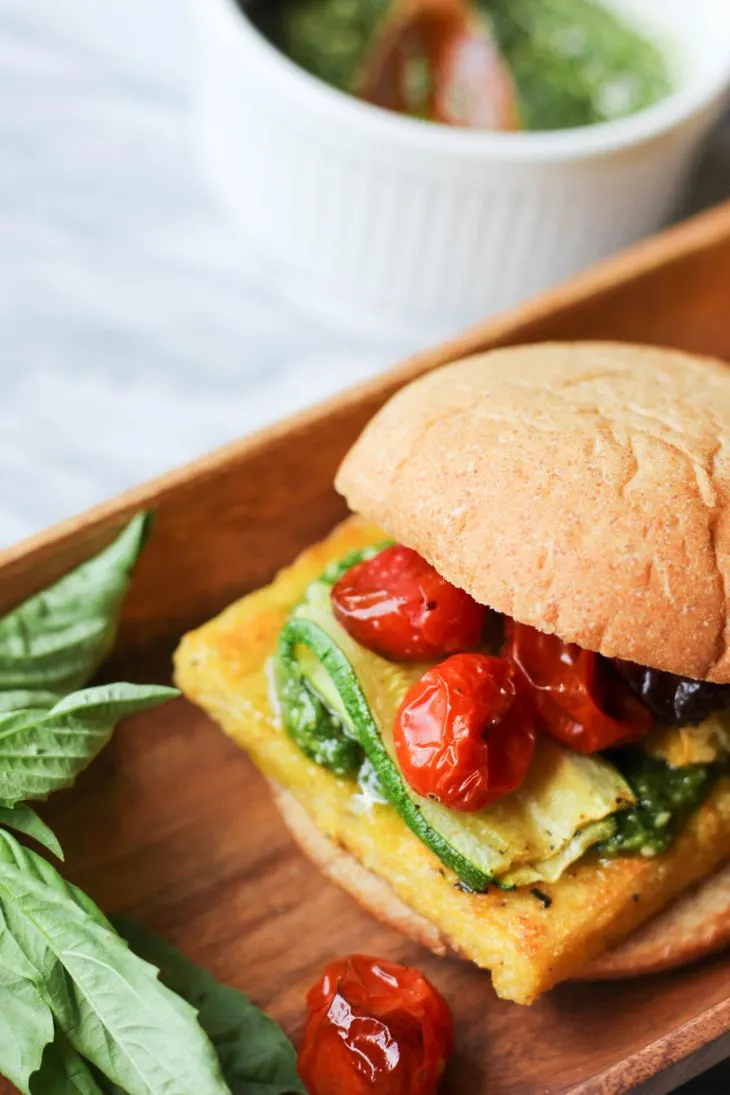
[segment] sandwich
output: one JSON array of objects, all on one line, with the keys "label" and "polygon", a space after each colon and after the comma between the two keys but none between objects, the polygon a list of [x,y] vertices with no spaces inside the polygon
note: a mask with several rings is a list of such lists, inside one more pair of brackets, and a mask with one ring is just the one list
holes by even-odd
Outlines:
[{"label": "sandwich", "polygon": [[565,978],[622,976],[670,967],[726,943],[730,915],[730,736],[730,373],[721,362],[648,346],[586,342],[513,347],[475,356],[426,374],[398,392],[373,418],[340,465],[335,484],[353,514],[273,579],[182,640],[176,655],[176,681],[250,756],[269,781],[285,821],[311,858],[368,909],[438,953],[455,953],[490,971],[497,995],[525,1005]]}]

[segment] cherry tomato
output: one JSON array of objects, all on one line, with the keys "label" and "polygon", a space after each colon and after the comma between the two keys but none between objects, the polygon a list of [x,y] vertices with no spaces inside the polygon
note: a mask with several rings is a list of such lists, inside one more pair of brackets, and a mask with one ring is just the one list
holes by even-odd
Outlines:
[{"label": "cherry tomato", "polygon": [[335,616],[352,637],[364,646],[388,658],[405,661],[439,657],[478,645],[487,611],[466,593],[447,582],[418,553],[402,545],[394,545],[383,550],[370,559],[358,563],[343,574],[332,590],[332,603]]},{"label": "cherry tomato", "polygon": [[473,12],[466,0],[453,0],[447,4],[419,4],[403,7],[400,15],[376,41],[358,75],[353,89],[358,96],[390,110],[448,124],[490,130],[515,130],[521,128],[515,83],[485,21]]},{"label": "cherry tomato", "polygon": [[394,730],[395,750],[403,776],[417,793],[458,811],[475,811],[502,797],[520,785],[528,769],[535,748],[535,732],[529,709],[519,692],[520,678],[514,667],[504,659],[474,653],[454,655],[426,672],[408,691],[397,714]]},{"label": "cherry tomato", "polygon": [[466,14],[469,8],[465,5],[460,19],[453,21],[450,33],[443,34],[434,46],[432,60],[435,87],[432,120],[447,124],[494,131],[514,131],[522,128],[515,83],[509,70],[483,20]]},{"label": "cherry tomato", "polygon": [[586,754],[635,741],[647,731],[652,721],[651,714],[617,675],[611,674],[596,654],[525,625],[509,620],[506,626],[506,641],[504,653],[519,669],[531,692],[538,724],[553,736],[580,753]]},{"label": "cherry tomato", "polygon": [[444,998],[422,974],[411,968],[375,958],[355,955],[330,961],[323,974],[307,994],[308,1015],[297,1058],[298,1071],[310,1095],[434,1095],[447,1058],[453,1050],[454,1035],[452,1014]]}]

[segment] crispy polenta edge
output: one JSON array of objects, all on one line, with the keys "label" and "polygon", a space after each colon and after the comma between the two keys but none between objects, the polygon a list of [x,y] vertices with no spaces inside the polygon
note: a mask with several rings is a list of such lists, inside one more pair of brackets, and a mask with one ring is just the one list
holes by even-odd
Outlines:
[{"label": "crispy polenta edge", "polygon": [[329,562],[354,549],[383,539],[382,531],[358,518],[350,518],[279,573],[272,584],[235,602],[218,617],[183,637],[175,656],[175,680],[186,696],[208,712],[266,775],[297,798],[320,831],[388,883],[405,904],[429,920],[452,949],[491,971],[495,990],[503,997],[526,1005],[556,983],[570,977],[726,859],[730,842],[730,779],[723,778],[688,823],[670,850],[657,858],[623,857],[608,861],[585,860],[571,869],[556,883],[539,885],[549,903],[526,888],[505,893],[494,888],[485,894],[465,893],[455,887],[456,879],[410,831],[391,806],[377,806],[365,811],[354,802],[352,786],[304,757],[282,728],[271,701],[268,666],[288,611]]}]

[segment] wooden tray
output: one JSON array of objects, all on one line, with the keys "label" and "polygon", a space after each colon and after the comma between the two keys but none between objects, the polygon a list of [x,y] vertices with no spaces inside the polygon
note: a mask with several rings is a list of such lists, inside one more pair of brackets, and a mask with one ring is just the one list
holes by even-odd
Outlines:
[{"label": "wooden tray", "polygon": [[[487,975],[455,960],[438,960],[374,921],[316,871],[295,849],[250,762],[198,711],[181,699],[158,712],[130,721],[72,791],[54,796],[45,811],[68,851],[68,875],[90,892],[107,912],[128,912],[162,933],[221,978],[245,990],[297,1037],[305,989],[331,954],[352,951],[376,953],[419,965],[443,990],[456,1011],[459,1050],[443,1089],[461,1095],[618,1095],[634,1088],[660,1095],[730,1054],[730,957],[706,961],[678,973],[610,986],[563,985],[528,1010],[495,999]],[[653,239],[561,289],[329,402],[125,495],[0,555],[0,611],[17,603],[108,541],[131,512],[150,505],[159,511],[154,534],[138,569],[121,628],[114,671],[136,679],[168,679],[170,651],[181,632],[218,611],[230,600],[270,579],[274,571],[343,516],[343,505],[330,486],[337,463],[373,411],[404,381],[443,362],[485,347],[545,339],[600,337],[652,342],[730,357],[730,205]]]}]

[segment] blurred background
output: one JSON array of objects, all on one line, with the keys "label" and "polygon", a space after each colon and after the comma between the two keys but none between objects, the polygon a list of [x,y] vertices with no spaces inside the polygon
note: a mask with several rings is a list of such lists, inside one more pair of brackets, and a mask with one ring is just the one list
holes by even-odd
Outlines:
[{"label": "blurred background", "polygon": [[[388,366],[423,343],[419,334],[371,336],[292,304],[282,285],[281,271],[247,247],[205,185],[191,142],[189,38],[184,5],[175,0],[0,0],[0,329],[3,405],[0,439],[0,542],[2,546]],[[730,124],[715,131],[681,210],[682,215],[730,195]]]},{"label": "blurred background", "polygon": [[6,545],[126,487],[191,458],[383,368],[410,349],[406,341],[357,338],[294,309],[282,298],[275,270],[243,247],[207,190],[192,153],[189,118],[189,75],[185,10],[179,0],[0,0],[0,332],[3,404],[0,440],[0,541]]}]

